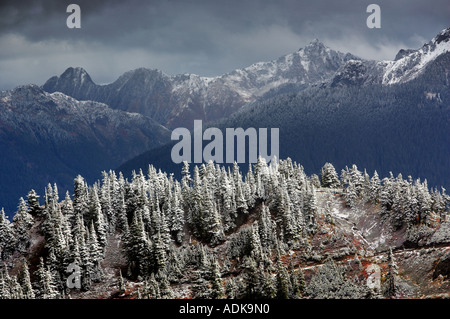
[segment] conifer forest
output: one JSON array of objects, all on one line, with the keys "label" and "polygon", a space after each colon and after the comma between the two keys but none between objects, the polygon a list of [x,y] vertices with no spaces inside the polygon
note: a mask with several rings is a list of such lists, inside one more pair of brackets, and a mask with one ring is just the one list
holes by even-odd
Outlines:
[{"label": "conifer forest", "polygon": [[[105,172],[95,184],[89,186],[80,175],[74,179],[73,193],[60,197],[57,185],[48,185],[43,195],[31,190],[25,198],[20,198],[15,216],[11,223],[2,211],[0,215],[0,249],[3,266],[0,273],[0,298],[244,298],[248,299],[291,298],[383,298],[415,294],[398,271],[397,259],[404,259],[409,248],[420,247],[439,253],[439,247],[448,240],[448,207],[450,198],[443,189],[430,189],[425,181],[391,175],[383,177],[360,170],[354,165],[337,173],[332,163],[326,163],[318,174],[307,176],[301,165],[290,160],[275,160],[268,164],[260,157],[257,163],[250,166],[244,176],[237,163],[228,168],[212,163],[191,166],[184,162],[181,181],[150,166],[147,172],[135,172],[130,180],[113,171]],[[379,276],[371,286],[369,279],[374,265],[380,270]],[[371,236],[371,228],[380,228],[377,237],[389,237],[383,242]],[[435,276],[447,276],[444,266],[442,274],[436,267]],[[395,245],[398,236],[404,237],[401,247]],[[378,225],[370,224],[369,217]]]}]

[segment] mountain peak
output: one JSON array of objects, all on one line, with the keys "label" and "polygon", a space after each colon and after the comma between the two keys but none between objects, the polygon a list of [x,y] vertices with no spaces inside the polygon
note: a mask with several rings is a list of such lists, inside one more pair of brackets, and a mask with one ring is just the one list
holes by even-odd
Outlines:
[{"label": "mountain peak", "polygon": [[398,53],[396,55],[394,59],[394,61],[400,60],[402,58],[416,51],[413,49],[400,49]]},{"label": "mountain peak", "polygon": [[94,83],[93,82],[85,69],[81,67],[68,67],[63,73],[60,77],[60,79],[71,79],[75,81],[76,80],[80,82],[80,84],[82,84],[86,81]]},{"label": "mountain peak", "polygon": [[442,42],[448,42],[450,38],[450,27],[448,27],[440,32],[433,40],[438,44]]},{"label": "mountain peak", "polygon": [[400,50],[396,56],[394,61],[387,63],[386,66],[383,78],[383,84],[391,84],[403,82],[411,80],[415,78],[425,70],[427,65],[431,63],[438,57],[443,54],[448,54],[450,51],[450,28],[448,28],[443,30],[429,42],[425,44],[420,48],[416,50],[406,49],[408,50]]},{"label": "mountain peak", "polygon": [[327,53],[330,49],[325,45],[318,39],[316,38],[303,48],[298,51],[302,51],[305,53],[310,56],[320,56]]},{"label": "mountain peak", "polygon": [[306,47],[318,47],[325,48],[326,46],[317,38],[314,39],[314,40],[309,43]]},{"label": "mountain peak", "polygon": [[150,77],[163,75],[163,73],[161,70],[157,69],[153,69],[142,67],[141,67],[125,72],[123,75],[126,77]]},{"label": "mountain peak", "polygon": [[321,44],[323,43],[317,38],[314,39],[314,40],[310,42],[310,45],[314,45]]},{"label": "mountain peak", "polygon": [[59,76],[54,76],[49,79],[42,87],[46,92],[52,93],[56,91],[62,92],[75,98],[79,98],[84,94],[81,92],[87,91],[95,85],[88,73],[87,74],[86,70],[80,67],[69,67]]},{"label": "mountain peak", "polygon": [[12,95],[19,96],[34,96],[42,94],[44,94],[44,91],[38,86],[34,84],[30,84],[26,85],[21,85],[17,87],[12,90]]}]

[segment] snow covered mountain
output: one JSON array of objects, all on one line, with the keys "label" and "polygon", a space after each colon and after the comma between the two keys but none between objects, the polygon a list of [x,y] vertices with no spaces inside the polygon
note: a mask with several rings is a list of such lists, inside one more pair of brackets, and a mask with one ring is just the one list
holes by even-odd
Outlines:
[{"label": "snow covered mountain", "polygon": [[393,61],[375,61],[358,59],[349,61],[338,70],[331,81],[331,86],[352,85],[364,85],[377,84],[388,85],[404,83],[413,80],[423,73],[428,65],[442,55],[449,54],[450,48],[450,27],[441,31],[437,36],[417,50],[409,49],[404,49],[400,50]]},{"label": "snow covered mountain", "polygon": [[125,73],[114,82],[106,85],[96,85],[85,70],[81,68],[68,68],[60,77],[54,76],[43,85],[43,89],[51,93],[59,91],[80,100],[91,100],[105,103],[115,109],[141,113],[150,117],[170,129],[181,126],[191,127],[194,119],[201,119],[207,122],[215,121],[225,118],[234,113],[247,103],[263,98],[268,92],[280,90],[289,85],[293,86],[291,90],[296,91],[309,86],[324,83],[331,86],[381,84],[386,85],[410,81],[422,73],[426,66],[440,55],[448,53],[450,46],[449,36],[450,27],[439,33],[435,38],[418,50],[401,50],[393,61],[381,61],[365,60],[348,53],[344,53],[333,50],[316,40],[295,52],[268,62],[259,62],[242,69],[237,69],[221,76],[209,78],[191,74],[185,74],[170,76],[159,70],[140,68]]},{"label": "snow covered mountain", "polygon": [[170,128],[177,127],[181,125],[192,126],[192,119],[200,119],[208,121],[214,121],[229,116],[247,103],[255,100],[273,88],[277,88],[285,84],[302,84],[309,85],[327,80],[346,62],[357,57],[332,50],[317,40],[307,46],[295,52],[269,62],[260,62],[243,69],[238,69],[226,74],[212,78],[203,77],[193,74],[186,74],[171,76],[167,75],[160,71],[141,68],[127,72],[121,76],[113,83],[106,85],[96,85],[84,69],[80,68],[69,68],[59,77],[55,76],[51,78],[44,84],[43,89],[49,92],[59,91],[80,100],[92,100],[105,103],[112,107],[134,112],[138,112],[151,117],[160,123]]},{"label": "snow covered mountain", "polygon": [[[448,46],[448,30],[442,32],[428,44],[418,50],[401,51],[391,66],[402,61],[422,61],[421,68],[412,66],[410,71],[405,71],[403,77],[393,84],[383,84],[384,73],[393,71],[385,62],[370,61],[352,58],[336,71],[330,79],[300,90],[294,86],[286,90],[280,85],[277,93],[266,94],[254,102],[248,104],[227,118],[212,125],[224,129],[229,127],[256,128],[260,127],[279,128],[280,156],[289,157],[301,163],[309,173],[317,171],[324,162],[329,161],[341,169],[351,162],[356,162],[360,165],[387,175],[390,170],[428,179],[429,185],[449,187],[450,161],[449,137],[450,83],[449,78],[450,54],[447,50]],[[176,173],[182,170],[171,162],[171,144],[160,148],[148,151],[121,165],[118,169],[130,176],[132,170],[144,168],[150,163],[164,170]],[[430,59],[431,54],[436,58]]]},{"label": "snow covered mountain", "polygon": [[[40,147],[45,147],[46,153],[55,155],[63,169],[70,177],[81,172],[78,168],[92,163],[87,154],[96,154],[107,161],[94,161],[98,167],[116,167],[128,159],[163,143],[169,139],[168,130],[163,128],[192,127],[194,119],[201,119],[208,123],[225,119],[253,103],[275,103],[271,99],[285,92],[297,93],[309,87],[339,87],[380,85],[386,87],[396,84],[407,83],[421,76],[431,89],[427,88],[421,93],[428,97],[436,96],[440,103],[446,103],[445,90],[438,94],[434,84],[438,82],[448,86],[449,36],[450,28],[442,31],[428,43],[418,50],[400,50],[394,61],[377,61],[365,60],[348,53],[344,53],[333,50],[316,40],[295,52],[268,62],[262,62],[215,77],[209,78],[192,74],[168,75],[159,70],[141,68],[124,73],[115,82],[105,85],[97,85],[83,68],[68,68],[62,75],[50,78],[42,87],[27,86],[1,93],[0,128],[1,142],[11,154],[2,158],[4,173],[10,176],[24,167],[32,172],[38,157],[29,154],[41,154]],[[52,180],[56,170],[46,172],[43,180]],[[30,183],[23,182],[22,188],[28,192]],[[85,158],[81,162],[77,160],[78,156]],[[78,150],[77,156],[70,156]]]},{"label": "snow covered mountain", "polygon": [[35,85],[18,86],[13,90],[0,92],[0,147],[2,154],[0,161],[0,207],[4,207],[12,213],[17,204],[17,195],[23,196],[32,188],[40,189],[50,182],[57,182],[63,188],[70,187],[75,176],[82,170],[89,177],[96,177],[101,170],[115,167],[124,161],[152,148],[163,144],[170,140],[170,131],[149,118],[137,113],[129,113],[117,110],[113,110],[104,104],[90,101],[79,101],[60,92],[50,94]]},{"label": "snow covered mountain", "polygon": [[450,28],[447,28],[439,33],[438,35],[420,49],[407,52],[403,57],[399,51],[399,53],[396,60],[387,62],[384,68],[384,73],[382,81],[383,84],[392,84],[405,82],[415,78],[424,71],[425,67],[439,56],[443,54],[448,54],[450,51]]}]

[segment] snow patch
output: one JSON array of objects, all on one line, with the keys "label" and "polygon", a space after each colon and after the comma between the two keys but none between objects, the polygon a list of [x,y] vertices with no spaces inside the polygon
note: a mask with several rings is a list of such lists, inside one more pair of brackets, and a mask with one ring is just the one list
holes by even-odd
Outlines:
[{"label": "snow patch", "polygon": [[450,51],[450,41],[444,41],[438,44],[432,41],[418,50],[396,61],[382,61],[386,64],[382,83],[385,85],[389,85],[412,80],[422,73],[425,68],[430,62],[435,60],[440,55]]},{"label": "snow patch", "polygon": [[349,214],[348,213],[346,214],[340,211],[339,210],[339,209],[335,207],[334,209],[333,207],[332,213],[333,215],[342,219],[348,220],[347,219],[349,218]]}]

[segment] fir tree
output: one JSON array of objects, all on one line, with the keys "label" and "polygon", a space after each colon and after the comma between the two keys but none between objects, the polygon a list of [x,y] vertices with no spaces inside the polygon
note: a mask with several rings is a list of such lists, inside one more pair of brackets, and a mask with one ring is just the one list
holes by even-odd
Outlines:
[{"label": "fir tree", "polygon": [[339,178],[337,173],[334,167],[331,163],[325,163],[321,170],[321,177],[320,182],[321,180],[321,186],[324,187],[335,188],[339,186],[340,184]]},{"label": "fir tree", "polygon": [[86,184],[82,176],[78,175],[74,180],[74,195],[73,199],[74,217],[75,218],[83,217],[85,219],[88,214],[89,210],[88,203],[88,189]]},{"label": "fir tree", "polygon": [[146,274],[149,268],[151,263],[149,259],[151,255],[151,243],[149,242],[147,234],[145,233],[144,226],[142,221],[142,217],[137,213],[135,213],[133,219],[130,229],[129,234],[126,241],[126,249],[132,271],[136,276],[142,275]]},{"label": "fir tree", "polygon": [[379,200],[381,184],[380,181],[377,171],[374,171],[374,174],[370,180],[370,186],[369,199],[371,203],[376,204]]},{"label": "fir tree", "polygon": [[28,299],[33,299],[35,298],[35,294],[31,283],[29,269],[26,260],[23,260],[22,267],[18,277],[18,280],[22,288],[23,298]]},{"label": "fir tree", "polygon": [[218,262],[215,258],[215,260],[211,262],[210,276],[211,290],[211,297],[214,299],[219,299],[223,297],[224,293],[223,283],[221,277],[220,272],[220,267]]},{"label": "fir tree", "polygon": [[163,270],[161,270],[156,273],[155,278],[158,283],[159,287],[159,291],[161,298],[166,299],[170,299],[172,295],[171,289],[170,288],[170,284],[167,278],[167,273]]},{"label": "fir tree", "polygon": [[39,196],[33,189],[28,193],[27,197],[27,201],[29,208],[29,212],[32,216],[36,216],[37,215],[42,211],[41,207],[39,203]]},{"label": "fir tree", "polygon": [[30,214],[25,200],[21,197],[19,201],[18,209],[13,219],[13,226],[15,230],[17,242],[17,247],[16,245],[17,250],[21,252],[21,253],[25,253],[30,244],[30,236],[29,232],[34,221],[32,216]]},{"label": "fir tree", "polygon": [[302,296],[303,296],[305,290],[306,284],[304,274],[302,269],[300,268],[302,267],[298,267],[298,272],[297,277],[298,287],[299,295]]},{"label": "fir tree", "polygon": [[56,287],[51,271],[47,268],[46,268],[42,257],[41,256],[39,267],[36,274],[38,286],[38,294],[40,298],[45,299],[54,299],[58,297],[58,293]]},{"label": "fir tree", "polygon": [[276,291],[277,291],[276,295],[278,299],[288,299],[290,294],[290,292],[292,289],[289,274],[287,271],[285,266],[283,265],[279,251],[278,252],[277,258],[276,277]]},{"label": "fir tree", "polygon": [[225,286],[225,294],[228,300],[229,299],[236,299],[238,295],[238,288],[236,284],[236,282],[234,278],[230,278],[226,281]]},{"label": "fir tree", "polygon": [[10,280],[9,274],[5,263],[2,268],[1,270],[0,268],[0,299],[11,299]]},{"label": "fir tree", "polygon": [[93,187],[93,188],[89,195],[90,199],[88,204],[89,212],[89,219],[85,221],[90,224],[91,222],[95,226],[95,230],[98,241],[98,244],[103,254],[106,245],[107,235],[107,226],[105,222],[105,218],[103,214],[102,209],[98,195],[97,187]]},{"label": "fir tree", "polygon": [[398,272],[398,267],[392,252],[392,248],[390,248],[388,254],[388,271],[386,281],[386,295],[390,298],[391,298],[395,297],[397,289],[397,285],[396,280]]},{"label": "fir tree", "polygon": [[12,254],[15,249],[15,233],[12,227],[10,222],[6,216],[3,207],[0,211],[0,260],[5,260]]}]

